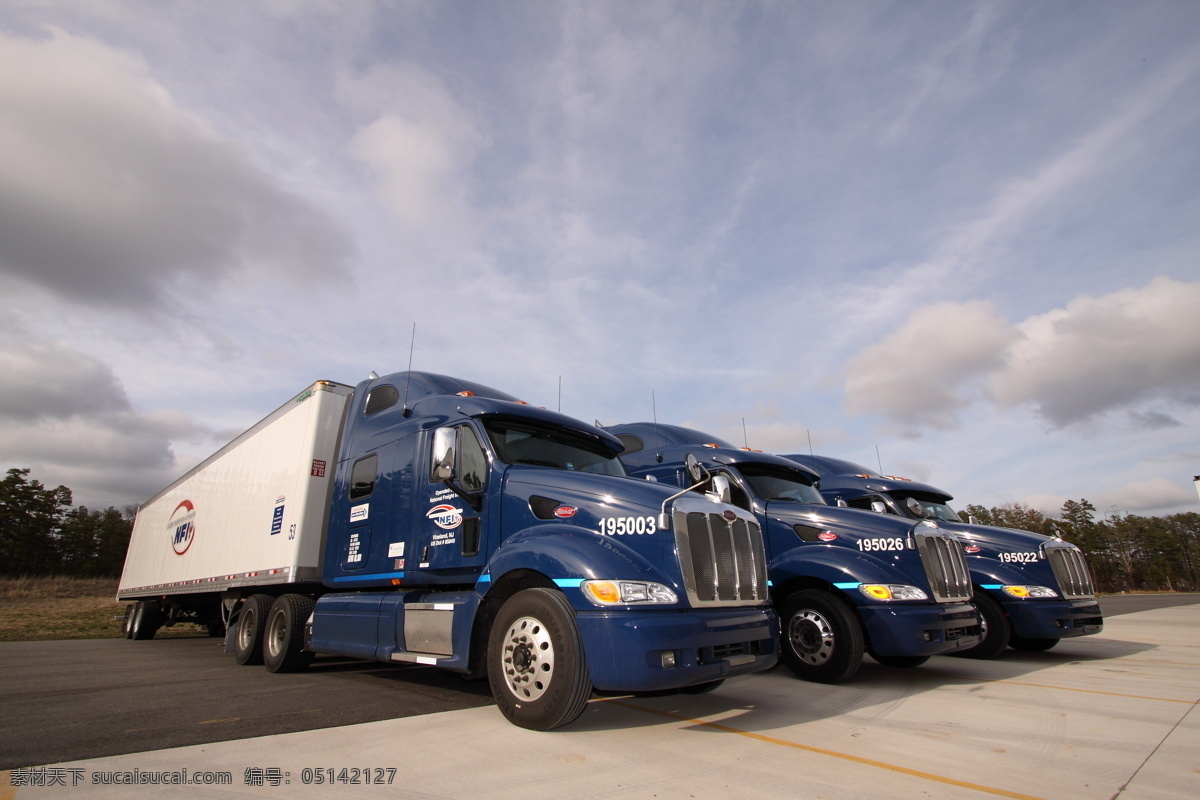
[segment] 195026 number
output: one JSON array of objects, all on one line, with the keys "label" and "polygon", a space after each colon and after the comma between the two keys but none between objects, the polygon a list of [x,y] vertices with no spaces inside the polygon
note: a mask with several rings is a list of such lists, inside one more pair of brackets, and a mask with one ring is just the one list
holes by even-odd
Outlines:
[{"label": "195026 number", "polygon": [[618,517],[600,518],[599,523],[599,533],[606,535],[630,535],[653,534],[657,529],[657,522],[653,516],[631,517]]},{"label": "195026 number", "polygon": [[858,548],[862,551],[874,552],[875,551],[901,551],[905,549],[905,539],[896,537],[876,537],[872,538],[858,539]]}]

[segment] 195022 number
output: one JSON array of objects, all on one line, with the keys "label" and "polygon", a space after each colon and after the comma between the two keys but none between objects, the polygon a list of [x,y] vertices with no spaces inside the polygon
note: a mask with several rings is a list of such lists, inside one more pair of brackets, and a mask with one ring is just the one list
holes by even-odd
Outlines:
[{"label": "195022 number", "polygon": [[1037,552],[1001,552],[999,555],[999,561],[1009,563],[1035,563],[1039,560]]},{"label": "195022 number", "polygon": [[905,539],[897,537],[876,537],[872,538],[858,539],[858,548],[862,551],[901,551],[905,549]]},{"label": "195022 number", "polygon": [[631,517],[618,517],[600,518],[599,523],[599,533],[606,535],[631,535],[654,534],[657,529],[657,522],[653,516]]}]

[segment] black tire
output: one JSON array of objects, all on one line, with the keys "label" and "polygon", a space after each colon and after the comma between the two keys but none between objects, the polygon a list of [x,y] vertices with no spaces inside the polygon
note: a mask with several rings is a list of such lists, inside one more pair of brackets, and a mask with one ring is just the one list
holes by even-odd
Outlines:
[{"label": "black tire", "polygon": [[1012,637],[1012,627],[1007,615],[998,602],[986,594],[976,590],[973,603],[980,615],[982,634],[980,642],[973,647],[948,653],[953,656],[977,659],[994,659],[1006,650]]},{"label": "black tire", "polygon": [[864,636],[861,626],[850,608],[833,594],[819,590],[806,590],[795,593],[784,600],[780,609],[781,633],[781,658],[798,679],[833,684],[847,680],[857,672],[861,665],[864,651]]},{"label": "black tire", "polygon": [[235,658],[240,665],[254,665],[263,663],[263,632],[265,628],[265,622],[274,601],[272,595],[256,594],[245,599],[237,621],[233,647]]},{"label": "black tire", "polygon": [[125,612],[122,624],[122,634],[125,639],[132,639],[132,623],[133,615],[137,604],[131,603],[126,606]]},{"label": "black tire", "polygon": [[1058,638],[1025,638],[1013,636],[1008,644],[1014,649],[1026,652],[1043,652],[1052,649],[1062,640]]},{"label": "black tire", "polygon": [[130,628],[129,638],[136,640],[148,640],[154,637],[162,622],[162,616],[160,603],[153,601],[138,601],[135,605],[129,624]]},{"label": "black tire", "polygon": [[571,606],[560,591],[546,588],[531,588],[519,592],[505,602],[498,613],[490,632],[488,644],[488,675],[492,693],[500,710],[508,720],[517,726],[533,730],[550,730],[570,723],[581,715],[592,692],[583,646]]},{"label": "black tire", "polygon": [[314,601],[306,596],[295,594],[285,594],[275,601],[267,617],[263,637],[263,662],[270,672],[296,672],[305,670],[312,661],[314,654],[303,649],[305,625],[314,608]]},{"label": "black tire", "polygon": [[705,694],[713,691],[723,684],[724,678],[681,688],[679,691],[684,694],[695,695]]},{"label": "black tire", "polygon": [[882,665],[894,668],[913,668],[921,665],[928,661],[929,656],[911,656],[879,655],[871,652],[872,658]]}]

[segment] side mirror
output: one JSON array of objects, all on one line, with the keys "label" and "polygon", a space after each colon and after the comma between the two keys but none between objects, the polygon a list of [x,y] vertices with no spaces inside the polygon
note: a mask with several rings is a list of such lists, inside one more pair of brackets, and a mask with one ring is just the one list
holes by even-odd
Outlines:
[{"label": "side mirror", "polygon": [[698,483],[704,479],[705,475],[704,471],[694,454],[688,453],[685,459],[685,467],[694,482]]},{"label": "side mirror", "polygon": [[906,502],[906,505],[909,511],[917,518],[923,518],[927,516],[925,506],[913,497],[909,497]]},{"label": "side mirror", "polygon": [[871,503],[871,508],[873,512],[881,514],[887,514],[887,506],[882,500],[873,500]]},{"label": "side mirror", "polygon": [[724,503],[730,503],[731,493],[731,486],[728,476],[724,475],[715,475],[712,480],[712,489],[710,494]]},{"label": "side mirror", "polygon": [[836,500],[836,506],[840,508],[845,508],[849,507],[848,503],[842,498],[838,497]]},{"label": "side mirror", "polygon": [[453,477],[454,452],[457,431],[453,428],[439,428],[434,432],[432,476],[434,480],[445,481]]}]

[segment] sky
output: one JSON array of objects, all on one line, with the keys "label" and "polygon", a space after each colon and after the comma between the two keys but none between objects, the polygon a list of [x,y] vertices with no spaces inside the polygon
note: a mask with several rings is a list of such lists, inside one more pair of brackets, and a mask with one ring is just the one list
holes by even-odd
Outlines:
[{"label": "sky", "polygon": [[318,378],[350,383],[412,367],[472,380],[588,421],[680,423],[767,452],[832,455],[942,487],[962,506],[1021,503],[1055,516],[1066,499],[1089,499],[1101,515],[1163,515],[1200,510],[1192,478],[1200,473],[1200,4],[1192,0],[767,2],[759,1],[464,2],[5,0],[0,9],[0,397],[0,470],[19,467],[92,509],[141,503]]}]

